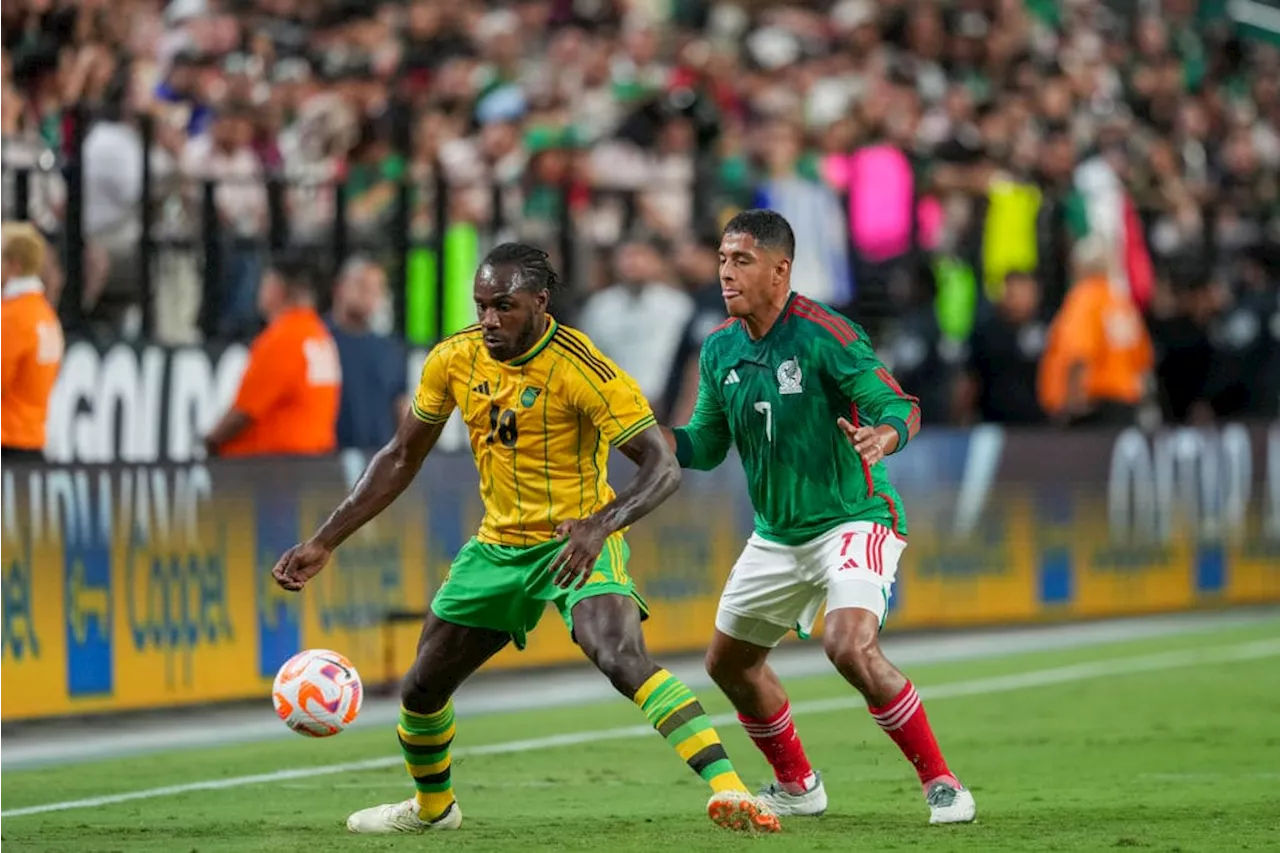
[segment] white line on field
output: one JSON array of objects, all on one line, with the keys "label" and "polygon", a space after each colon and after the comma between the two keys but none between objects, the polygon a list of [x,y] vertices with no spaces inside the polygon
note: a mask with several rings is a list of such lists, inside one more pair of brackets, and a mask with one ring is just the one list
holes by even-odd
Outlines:
[{"label": "white line on field", "polygon": [[[1169,652],[1097,661],[920,688],[920,696],[930,700],[1010,691],[1091,680],[1104,677],[1181,668],[1198,665],[1257,659],[1280,656],[1280,640],[1263,640],[1214,648]],[[139,800],[148,800],[201,791],[221,790],[399,766],[404,762],[400,756],[379,758],[172,785],[103,796],[70,800],[0,811],[0,819],[45,813],[98,807]],[[585,731],[459,748],[453,753],[456,758],[496,754],[510,754],[559,747],[651,736],[653,729],[646,724],[608,729]],[[792,713],[815,714],[860,707],[864,704],[857,695],[794,703]],[[715,726],[736,723],[736,714],[728,713],[713,716]]]}]

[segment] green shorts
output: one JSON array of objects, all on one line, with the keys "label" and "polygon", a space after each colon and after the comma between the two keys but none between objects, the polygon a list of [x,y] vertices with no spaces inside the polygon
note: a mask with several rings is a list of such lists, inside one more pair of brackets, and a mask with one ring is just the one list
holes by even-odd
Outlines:
[{"label": "green shorts", "polygon": [[536,627],[549,603],[553,603],[572,634],[572,610],[577,603],[589,597],[611,594],[627,596],[637,601],[643,619],[648,618],[648,607],[625,570],[630,550],[620,534],[608,538],[587,584],[580,589],[563,589],[555,585],[549,566],[565,543],[555,540],[529,547],[504,546],[482,543],[473,537],[456,555],[446,579],[432,600],[432,611],[442,620],[469,627],[486,628],[510,634],[517,648],[525,648],[527,635]]}]

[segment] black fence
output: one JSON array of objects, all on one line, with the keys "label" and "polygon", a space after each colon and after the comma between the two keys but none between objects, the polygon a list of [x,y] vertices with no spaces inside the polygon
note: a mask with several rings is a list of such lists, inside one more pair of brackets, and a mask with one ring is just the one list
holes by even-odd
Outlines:
[{"label": "black fence", "polygon": [[[430,337],[443,336],[450,254],[445,247],[448,227],[457,221],[452,208],[459,192],[482,193],[488,196],[486,221],[472,223],[487,244],[503,235],[524,237],[529,230],[512,211],[510,194],[522,191],[520,183],[464,183],[450,177],[437,159],[426,176],[408,176],[397,181],[395,198],[375,231],[353,227],[347,180],[301,180],[281,167],[263,169],[260,185],[266,196],[266,224],[250,236],[236,230],[219,214],[218,189],[234,182],[192,179],[176,173],[162,179],[156,170],[157,130],[155,118],[143,116],[134,121],[143,153],[141,197],[146,202],[136,205],[136,248],[129,252],[132,289],[128,301],[141,309],[136,338],[149,339],[156,329],[156,291],[161,285],[157,261],[164,253],[181,253],[196,258],[200,284],[199,330],[206,341],[223,337],[217,319],[226,284],[226,265],[237,252],[273,252],[287,246],[312,250],[324,274],[333,275],[354,253],[372,256],[386,269],[394,303],[397,329],[404,329],[406,282],[411,251],[423,248],[432,252],[436,327]],[[65,119],[62,151],[45,149],[26,156],[7,143],[3,165],[6,191],[5,218],[32,220],[39,203],[38,181],[58,178],[65,197],[59,209],[35,220],[57,248],[64,283],[59,310],[71,334],[91,335],[94,310],[86,310],[84,288],[89,276],[87,248],[92,241],[86,230],[85,140],[97,117],[80,105]],[[573,200],[588,195],[590,205],[607,204],[619,215],[621,235],[632,235],[639,220],[639,191],[586,186],[569,168],[553,192],[559,199],[532,238],[551,253],[573,295],[590,271],[590,258],[582,250],[582,224],[573,211]],[[289,195],[300,191],[322,192],[332,200],[332,217],[324,228],[300,238],[292,228]],[[672,188],[692,195],[695,222],[716,222],[708,206],[711,181],[695,178],[689,185]],[[161,220],[165,203],[176,196],[181,197],[189,226],[176,233]],[[408,116],[395,124],[391,149],[407,161],[411,147]],[[429,225],[415,225],[415,217]]]},{"label": "black fence", "polygon": [[[101,339],[119,333],[118,308],[133,306],[139,320],[125,338],[152,339],[156,330],[156,291],[166,285],[159,260],[177,253],[194,260],[199,282],[199,331],[204,341],[229,337],[218,323],[227,284],[227,266],[238,251],[264,253],[299,244],[314,251],[325,272],[332,274],[354,253],[373,255],[389,275],[398,330],[405,330],[406,292],[411,253],[424,248],[433,254],[435,326],[425,337],[433,340],[444,334],[451,255],[446,249],[448,227],[459,221],[454,207],[460,193],[483,193],[488,199],[484,221],[472,222],[484,243],[513,237],[536,242],[548,250],[569,287],[556,311],[570,316],[592,280],[600,280],[600,260],[621,239],[652,236],[643,226],[642,195],[666,187],[613,188],[587,181],[572,156],[550,192],[554,209],[540,208],[538,227],[532,227],[511,197],[529,190],[529,175],[507,183],[465,183],[436,160],[423,176],[411,174],[396,180],[396,196],[375,230],[355,227],[346,180],[300,178],[284,167],[264,168],[258,185],[266,195],[266,224],[248,236],[219,216],[218,189],[230,183],[194,180],[175,168],[167,175],[158,174],[153,155],[143,156],[141,198],[132,225],[138,236],[121,265],[129,271],[125,298],[111,290],[86,306],[85,287],[91,277],[86,228],[85,141],[97,118],[88,107],[78,106],[64,120],[62,150],[22,154],[20,145],[5,145],[6,218],[36,221],[58,248],[65,285],[59,305],[68,333]],[[863,264],[850,240],[847,248],[858,287],[858,318],[873,328],[900,308],[901,281],[917,282],[927,275],[927,258],[913,232],[910,251],[892,265],[899,284],[891,283],[875,265]],[[694,154],[691,179],[670,191],[687,194],[691,237],[716,233],[730,211],[752,204],[752,190],[731,192],[720,186],[716,164],[708,147]],[[322,229],[299,238],[292,220],[299,202],[289,198],[302,190],[323,192],[332,198],[332,216]],[[412,116],[409,110],[394,110],[389,149],[408,163],[412,146]],[[37,183],[52,178],[62,183],[65,198],[58,210],[35,217],[41,203]],[[140,152],[157,151],[157,120],[145,115],[135,120]],[[166,203],[180,196],[187,227],[175,230],[164,222]],[[616,239],[602,241],[594,234],[602,207],[608,209]],[[848,210],[848,196],[840,198],[842,212]]]},{"label": "black fence", "polygon": [[[224,268],[228,252],[213,249],[274,252],[288,245],[315,250],[322,271],[333,275],[352,253],[370,253],[384,261],[391,282],[405,282],[408,253],[416,247],[433,249],[437,260],[435,270],[437,307],[444,305],[448,255],[443,249],[445,229],[437,227],[415,239],[410,227],[412,195],[424,191],[431,199],[433,222],[448,222],[451,188],[438,164],[425,186],[402,180],[386,227],[376,240],[352,232],[349,215],[349,197],[343,183],[327,182],[322,186],[334,199],[332,222],[322,233],[300,241],[292,237],[286,201],[291,182],[282,170],[263,170],[268,217],[265,229],[251,237],[234,233],[219,214],[217,199],[218,183],[211,181],[186,182],[185,196],[195,199],[191,228],[183,236],[165,232],[156,219],[165,197],[158,189],[153,158],[143,157],[141,198],[147,201],[137,206],[137,241],[134,270],[141,317],[141,337],[148,338],[155,329],[156,258],[161,251],[189,253],[199,258],[201,301],[199,328],[207,340],[218,337],[217,310],[225,283]],[[93,118],[85,107],[78,107],[64,125],[69,131],[63,150],[21,160],[6,155],[4,169],[9,198],[6,215],[19,220],[32,219],[35,181],[55,173],[65,185],[65,201],[56,230],[43,228],[57,247],[65,283],[59,309],[70,332],[86,332],[83,289],[86,280],[85,179],[84,142]],[[561,263],[571,276],[574,254],[570,249],[573,226],[566,204],[559,217]],[[485,225],[490,234],[505,230],[503,186],[491,186],[493,219]],[[154,118],[145,115],[136,122],[143,152],[156,149],[156,128]],[[398,328],[403,328],[404,287],[392,286]]]},{"label": "black fence", "polygon": [[[219,192],[231,182],[193,179],[176,167],[161,175],[154,164],[158,130],[154,119],[144,116],[135,121],[142,159],[141,196],[132,225],[137,237],[111,261],[125,272],[86,302],[86,283],[101,278],[86,229],[85,141],[97,117],[84,105],[71,110],[64,122],[62,151],[27,150],[7,140],[4,151],[5,217],[35,221],[57,246],[65,284],[59,306],[65,327],[72,336],[119,337],[121,310],[133,310],[137,319],[123,337],[146,340],[157,337],[157,290],[171,285],[162,260],[180,255],[198,283],[198,331],[203,341],[247,337],[246,330],[226,329],[220,321],[228,294],[229,265],[293,244],[311,249],[324,272],[331,275],[354,253],[369,255],[388,272],[397,328],[405,332],[411,257],[423,249],[435,259],[430,271],[434,315],[411,340],[424,345],[445,335],[448,302],[461,296],[448,286],[458,260],[446,247],[450,227],[459,222],[458,200],[467,194],[484,196],[484,215],[471,221],[483,245],[501,239],[521,238],[546,247],[570,288],[553,308],[569,319],[592,282],[602,279],[600,262],[619,240],[646,235],[642,195],[663,187],[609,188],[591,182],[569,152],[552,185],[542,185],[543,199],[535,224],[519,202],[532,191],[530,173],[502,184],[484,177],[468,184],[437,159],[394,179],[395,195],[375,223],[355,222],[347,176],[301,176],[283,166],[264,168],[253,184],[265,194],[265,222],[248,233],[219,215]],[[928,304],[936,251],[926,248],[917,217],[913,217],[909,250],[889,263],[873,263],[860,256],[850,236],[847,247],[856,298],[843,305],[878,338],[892,319]],[[1067,288],[1070,237],[1064,200],[1046,189],[1037,228],[1039,275],[1048,309],[1058,305]],[[688,196],[690,231],[715,233],[729,211],[753,202],[721,186],[713,155],[700,148],[687,184],[671,188]],[[967,260],[980,280],[986,197],[978,194],[968,230],[954,238],[948,252]],[[409,164],[413,147],[411,110],[392,110],[389,150]],[[321,225],[299,236],[297,212],[307,208],[306,192],[332,200]],[[1216,210],[1206,206],[1197,267],[1212,268],[1216,254]],[[41,185],[50,178],[60,182],[62,203],[47,205]],[[597,233],[602,209],[608,207],[613,237],[602,239]],[[178,227],[169,221],[175,198],[182,213]],[[849,196],[840,197],[840,216],[848,216]],[[917,212],[923,188],[915,184]]]}]

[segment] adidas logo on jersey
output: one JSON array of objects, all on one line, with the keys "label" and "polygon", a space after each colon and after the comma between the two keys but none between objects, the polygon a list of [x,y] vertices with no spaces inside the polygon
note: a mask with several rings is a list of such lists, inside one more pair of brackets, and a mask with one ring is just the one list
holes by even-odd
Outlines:
[{"label": "adidas logo on jersey", "polygon": [[488,396],[490,393],[490,387],[488,382],[485,381],[472,388],[473,393]]},{"label": "adidas logo on jersey", "polygon": [[857,562],[853,559],[848,559],[841,565],[840,570],[844,571],[847,570],[852,570],[858,568]]},{"label": "adidas logo on jersey", "polygon": [[730,385],[739,383],[740,379],[735,369],[731,369],[724,382],[724,385]]}]

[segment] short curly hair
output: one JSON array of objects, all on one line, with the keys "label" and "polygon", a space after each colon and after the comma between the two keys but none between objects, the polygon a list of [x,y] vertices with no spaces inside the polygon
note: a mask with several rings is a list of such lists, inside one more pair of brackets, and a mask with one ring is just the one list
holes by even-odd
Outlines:
[{"label": "short curly hair", "polygon": [[792,228],[785,218],[775,211],[764,209],[751,209],[736,214],[728,223],[724,229],[724,234],[740,234],[752,236],[760,248],[781,251],[787,259],[794,259],[795,249],[795,236]]}]

